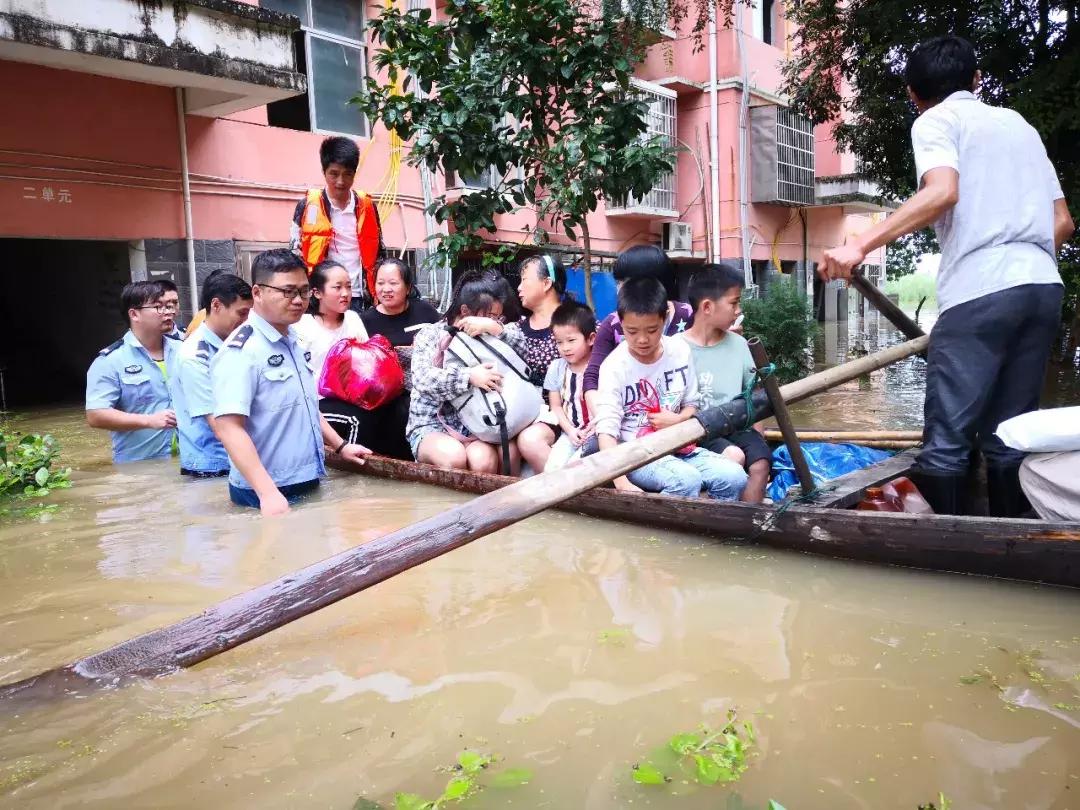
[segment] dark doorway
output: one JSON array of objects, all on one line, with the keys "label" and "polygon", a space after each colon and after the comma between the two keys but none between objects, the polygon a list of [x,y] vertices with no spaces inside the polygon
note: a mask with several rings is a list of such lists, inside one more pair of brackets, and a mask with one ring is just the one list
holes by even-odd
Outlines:
[{"label": "dark doorway", "polygon": [[6,286],[0,298],[0,358],[7,408],[12,410],[44,405],[81,403],[84,399],[87,368],[98,352],[124,334],[125,328],[119,309],[119,292],[131,278],[127,242],[27,239],[0,239],[6,268]]}]

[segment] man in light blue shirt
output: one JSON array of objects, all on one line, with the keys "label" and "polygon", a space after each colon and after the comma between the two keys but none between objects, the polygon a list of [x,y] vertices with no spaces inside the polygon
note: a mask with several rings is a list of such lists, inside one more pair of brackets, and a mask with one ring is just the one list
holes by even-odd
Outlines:
[{"label": "man in light blue shirt", "polygon": [[820,272],[827,278],[848,278],[867,253],[899,237],[933,224],[942,253],[937,282],[939,316],[931,333],[928,354],[923,446],[913,478],[936,513],[966,514],[967,473],[973,449],[978,446],[986,461],[988,505],[991,516],[1016,517],[1029,508],[1020,487],[1019,470],[1024,454],[1006,446],[995,434],[998,424],[1014,416],[1037,409],[1044,374],[1059,322],[1063,290],[1055,255],[1075,230],[1062,190],[1038,132],[1014,111],[982,104],[974,95],[980,81],[974,47],[961,37],[947,36],[924,41],[911,55],[905,71],[909,95],[920,114],[910,131],[920,190],[888,218],[840,247],[825,251]]},{"label": "man in light blue shirt", "polygon": [[251,286],[241,278],[225,270],[215,270],[204,282],[199,303],[207,314],[203,322],[180,348],[170,384],[179,437],[180,474],[196,477],[215,477],[229,474],[229,461],[226,450],[214,432],[213,425],[214,402],[210,374],[210,363],[222,346],[224,339],[247,319],[252,303]]},{"label": "man in light blue shirt", "polygon": [[176,418],[172,408],[167,379],[179,348],[179,342],[165,336],[174,329],[176,305],[162,300],[164,290],[158,281],[143,281],[126,284],[121,294],[121,309],[129,328],[123,337],[101,351],[87,372],[86,404],[88,426],[110,430],[114,462],[119,463],[171,456],[175,435]]},{"label": "man in light blue shirt", "polygon": [[319,412],[315,382],[293,328],[304,312],[311,294],[306,268],[298,256],[283,248],[260,253],[253,262],[253,309],[246,323],[233,332],[211,363],[215,428],[230,457],[229,492],[234,504],[259,508],[265,516],[288,513],[290,502],[316,489],[325,472],[324,443],[340,458],[359,464],[371,450],[342,440]]}]

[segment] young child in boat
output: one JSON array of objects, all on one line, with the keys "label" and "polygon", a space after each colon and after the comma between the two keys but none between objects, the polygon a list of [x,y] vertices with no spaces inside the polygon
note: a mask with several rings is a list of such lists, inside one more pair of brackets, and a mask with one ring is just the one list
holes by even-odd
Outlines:
[{"label": "young child in boat", "polygon": [[[755,376],[755,366],[746,341],[742,336],[731,331],[741,312],[741,295],[744,281],[742,270],[726,263],[706,265],[692,277],[686,293],[694,312],[693,325],[679,336],[689,345],[697,377],[700,401],[699,407],[703,410],[725,403],[741,395]],[[763,501],[771,467],[771,452],[761,433],[749,427],[726,438],[719,437],[706,442],[704,446],[712,451],[738,459],[747,471],[748,481],[740,499],[746,502],[759,503]]]},{"label": "young child in boat", "polygon": [[[617,309],[625,340],[601,363],[596,401],[595,428],[601,451],[690,419],[696,414],[699,400],[697,377],[693,369],[689,345],[684,341],[663,335],[668,312],[668,299],[663,285],[653,277],[627,280],[619,291]],[[689,446],[614,480],[616,488],[625,491],[645,491],[696,498],[704,486],[712,499],[735,500],[740,496],[748,478],[740,464],[702,447]]]},{"label": "young child in boat", "polygon": [[594,312],[587,306],[568,300],[559,305],[551,315],[551,326],[559,357],[549,364],[543,387],[548,397],[550,407],[562,432],[552,447],[544,471],[559,470],[580,456],[582,445],[592,434],[592,424],[584,397],[583,380],[596,336],[597,327]]}]

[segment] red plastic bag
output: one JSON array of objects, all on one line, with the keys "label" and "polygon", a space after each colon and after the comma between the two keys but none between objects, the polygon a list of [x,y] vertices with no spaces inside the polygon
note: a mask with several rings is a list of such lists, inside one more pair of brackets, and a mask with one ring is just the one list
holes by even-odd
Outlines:
[{"label": "red plastic bag", "polygon": [[397,397],[404,390],[404,374],[395,350],[384,335],[376,335],[363,343],[355,338],[342,339],[331,347],[326,357],[318,383],[318,394],[327,397],[333,397],[367,410],[373,410]]}]

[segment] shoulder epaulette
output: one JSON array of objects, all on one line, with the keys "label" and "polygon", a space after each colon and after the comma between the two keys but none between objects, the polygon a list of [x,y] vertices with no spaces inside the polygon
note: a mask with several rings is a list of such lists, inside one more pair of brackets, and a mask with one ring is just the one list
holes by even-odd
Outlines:
[{"label": "shoulder epaulette", "polygon": [[227,348],[234,348],[238,349],[242,348],[251,336],[254,328],[250,325],[243,325],[232,337],[227,344]]},{"label": "shoulder epaulette", "polygon": [[113,343],[103,349],[99,352],[99,356],[106,356],[110,354],[122,346],[124,342],[122,338],[117,340]]},{"label": "shoulder epaulette", "polygon": [[210,345],[206,340],[201,340],[197,343],[195,355],[198,359],[208,360],[210,357]]},{"label": "shoulder epaulette", "polygon": [[171,339],[179,341],[183,341],[180,335],[175,333],[169,333],[163,336],[166,338]]}]

